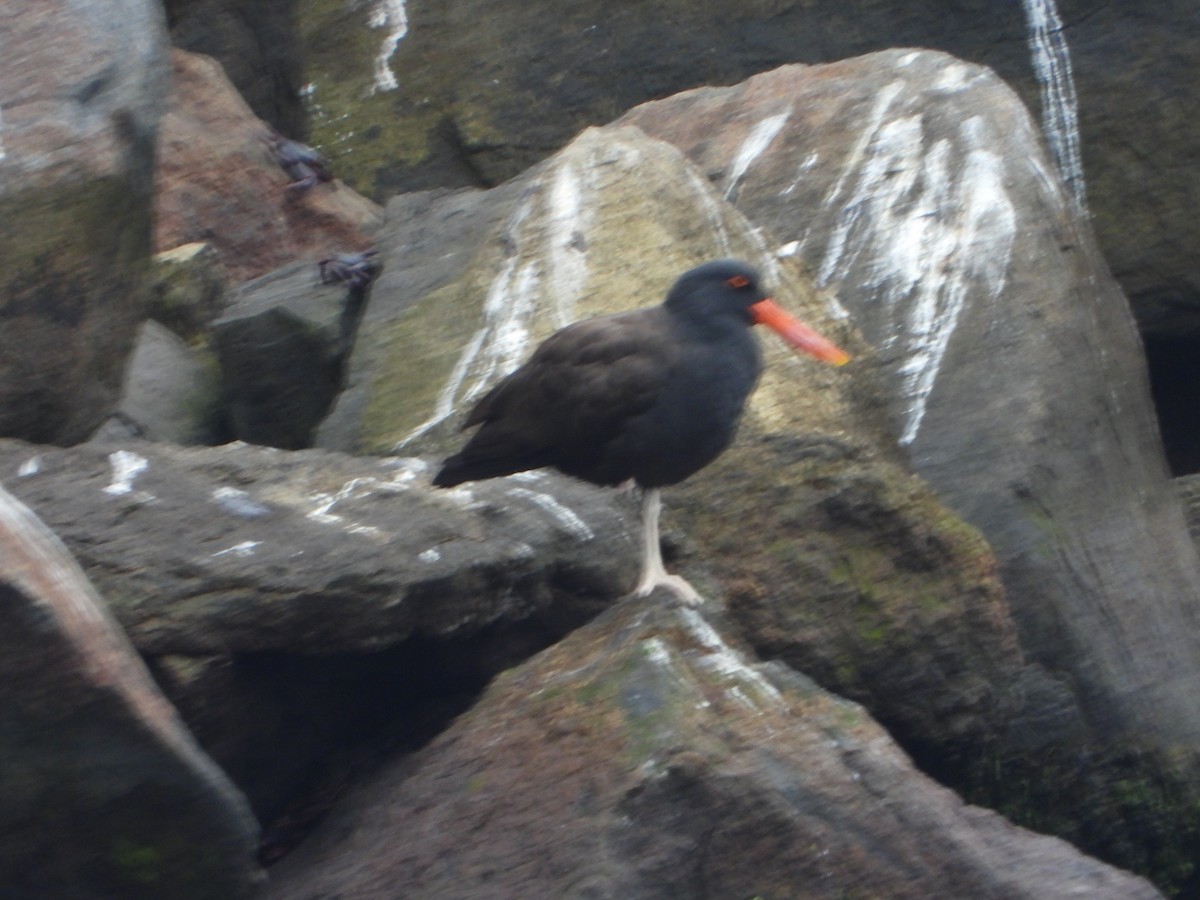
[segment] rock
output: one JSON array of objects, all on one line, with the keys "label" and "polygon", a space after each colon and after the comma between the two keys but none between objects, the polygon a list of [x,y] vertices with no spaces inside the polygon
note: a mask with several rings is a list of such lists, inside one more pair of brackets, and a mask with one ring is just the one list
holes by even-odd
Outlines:
[{"label": "rock", "polygon": [[799,256],[880,350],[888,412],[915,468],[960,515],[980,529],[993,545],[1026,652],[1047,668],[1070,679],[1087,704],[1089,721],[1103,732],[1171,748],[1200,739],[1200,650],[1190,600],[1200,569],[1166,476],[1137,335],[1122,296],[1040,152],[1036,130],[1015,96],[989,72],[940,54],[893,51],[820,67],[786,67],[731,88],[701,89],[641,107],[621,120],[678,145],[750,219],[762,225],[779,253]]},{"label": "rock", "polygon": [[758,664],[740,652],[702,615],[656,596],[625,602],[522,666],[499,677],[476,706],[416,757],[386,768],[353,793],[310,840],[272,871],[269,900],[307,900],[321,896],[586,897],[871,897],[1148,898],[1160,896],[1148,883],[1084,857],[1067,843],[1016,828],[995,814],[969,805],[922,775],[858,706],[833,697],[779,664]]},{"label": "rock", "polygon": [[213,57],[218,61],[229,79],[256,115],[284,133],[302,138],[307,137],[308,119],[301,95],[304,81],[303,60],[292,0],[275,0],[265,3],[260,0],[165,0],[172,45],[186,51]]},{"label": "rock", "polygon": [[241,898],[251,896],[260,880],[253,856],[257,827],[241,795],[196,744],[161,694],[93,588],[55,536],[20,502],[0,489],[0,586],[3,651],[0,655],[0,750],[5,761],[0,813],[0,880],[13,900],[53,897],[94,898]]},{"label": "rock", "polygon": [[449,491],[431,489],[422,460],[359,459],[323,452],[286,453],[243,445],[185,449],[145,442],[58,450],[0,441],[0,477],[54,525],[110,600],[115,614],[207,749],[247,793],[264,821],[274,818],[330,761],[392,721],[404,746],[459,710],[489,677],[577,626],[633,587],[638,564],[635,502],[565,477],[541,473]]},{"label": "rock", "polygon": [[151,204],[149,172],[167,85],[166,36],[161,10],[153,0],[101,0],[84,8],[58,0],[16,0],[5,7],[5,50],[0,67],[0,93],[4,98],[0,166],[0,336],[0,433],[45,442],[72,443],[83,439],[104,420],[115,404],[142,307],[141,273],[150,254]]},{"label": "rock", "polygon": [[207,335],[207,328],[220,314],[226,303],[228,276],[212,246],[206,243],[194,242],[154,254],[150,278],[150,300],[146,311],[148,317],[160,323],[187,341],[197,341]]},{"label": "rock", "polygon": [[153,321],[146,321],[141,326],[135,349],[127,369],[124,388],[115,414],[92,436],[93,440],[117,443],[133,438],[182,444],[211,443],[214,436],[214,419],[217,414],[218,390],[215,366],[165,327]]},{"label": "rock", "polygon": [[380,223],[380,209],[337,181],[299,195],[285,188],[290,179],[274,161],[265,142],[269,127],[253,115],[212,58],[173,50],[170,104],[160,133],[155,199],[155,246],[161,251],[198,240],[212,245],[235,284],[264,274],[299,258],[319,259],[334,251],[364,250],[370,245],[368,233]]},{"label": "rock", "polygon": [[[634,504],[565,477],[541,473],[449,491],[430,489],[423,460],[359,459],[318,451],[289,453],[237,444],[213,448],[178,448],[163,444],[131,443],[119,450],[94,445],[58,450],[0,441],[0,476],[57,531],[110,602],[114,613],[141,653],[198,656],[278,650],[305,653],[370,652],[393,646],[415,634],[431,637],[463,636],[502,621],[519,622],[541,611],[580,621],[632,588],[637,573],[636,522],[628,521]],[[16,478],[23,465],[35,471]]]},{"label": "rock", "polygon": [[313,434],[342,386],[344,360],[352,341],[367,291],[348,291],[340,285],[322,285],[315,262],[295,263],[243,285],[234,296],[224,316],[212,326],[213,339],[220,364],[224,408],[231,437],[253,443],[290,449],[311,447]]}]

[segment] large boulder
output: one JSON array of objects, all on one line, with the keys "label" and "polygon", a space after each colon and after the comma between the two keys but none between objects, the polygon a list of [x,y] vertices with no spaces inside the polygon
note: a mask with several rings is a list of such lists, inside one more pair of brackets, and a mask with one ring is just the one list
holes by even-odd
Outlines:
[{"label": "large boulder", "polygon": [[1040,149],[1036,129],[1014,94],[988,71],[937,53],[892,51],[820,67],[786,67],[730,88],[700,89],[640,107],[622,119],[680,147],[739,209],[760,225],[779,252],[799,257],[881,351],[887,412],[912,464],[964,518],[981,529],[996,550],[1024,646],[1035,659],[1072,682],[1100,731],[1164,748],[1200,741],[1200,632],[1195,628],[1200,567],[1166,474],[1140,344],[1126,303]]},{"label": "large boulder", "polygon": [[494,683],[476,706],[416,757],[385,768],[349,796],[312,839],[273,870],[270,900],[310,900],[323,896],[406,897],[875,897],[1107,898],[1125,900],[1161,896],[1149,883],[1084,857],[1067,843],[1019,829],[993,813],[970,806],[920,773],[860,707],[834,697],[780,664],[755,664],[698,612],[674,605],[661,593],[625,602]]},{"label": "large boulder", "polygon": [[0,776],[0,878],[7,898],[26,900],[51,897],[219,900],[250,897],[261,880],[253,857],[257,827],[240,792],[199,748],[154,683],[102,600],[56,537],[20,502],[0,488],[0,738]]},{"label": "large boulder", "polygon": [[0,95],[4,96],[0,136],[0,306],[0,434],[47,442],[72,443],[83,439],[107,416],[117,398],[143,303],[142,278],[151,249],[151,181],[156,135],[168,88],[166,35],[161,8],[155,0],[102,0],[82,6],[60,0],[15,0],[5,5],[0,62]]}]

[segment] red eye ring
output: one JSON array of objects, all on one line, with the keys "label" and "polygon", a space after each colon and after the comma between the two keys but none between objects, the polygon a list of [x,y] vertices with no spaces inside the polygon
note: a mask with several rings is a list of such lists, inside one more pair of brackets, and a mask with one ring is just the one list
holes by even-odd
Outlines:
[{"label": "red eye ring", "polygon": [[749,285],[749,280],[747,277],[740,275],[736,275],[727,279],[727,284],[736,289],[744,288]]}]

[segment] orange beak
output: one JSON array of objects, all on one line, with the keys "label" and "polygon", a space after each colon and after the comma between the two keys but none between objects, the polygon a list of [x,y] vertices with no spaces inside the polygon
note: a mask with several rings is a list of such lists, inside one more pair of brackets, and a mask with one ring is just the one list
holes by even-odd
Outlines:
[{"label": "orange beak", "polygon": [[768,297],[749,307],[755,324],[763,324],[777,333],[790,345],[823,361],[839,366],[843,365],[849,361],[849,355],[821,335],[786,312]]}]

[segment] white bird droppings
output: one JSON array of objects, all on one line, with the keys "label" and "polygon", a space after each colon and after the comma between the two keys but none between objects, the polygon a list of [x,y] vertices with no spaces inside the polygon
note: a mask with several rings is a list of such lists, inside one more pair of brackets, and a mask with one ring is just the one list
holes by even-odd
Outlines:
[{"label": "white bird droppings", "polygon": [[751,130],[740,146],[732,162],[730,175],[724,197],[730,200],[752,163],[767,149],[791,116],[791,110],[768,117],[757,123]]},{"label": "white bird droppings", "polygon": [[132,493],[133,483],[137,476],[148,468],[149,464],[145,458],[130,451],[121,450],[111,453],[108,457],[112,471],[112,482],[102,490],[106,493],[113,496],[117,496]]},{"label": "white bird droppings", "polygon": [[569,533],[584,541],[594,538],[594,533],[590,526],[573,511],[560,503],[552,496],[545,493],[518,487],[511,487],[507,492],[512,496],[528,500],[547,512]]},{"label": "white bird droppings", "polygon": [[380,0],[372,10],[369,20],[370,27],[387,29],[388,33],[375,59],[373,92],[394,90],[399,86],[390,66],[390,61],[396,50],[400,41],[406,36],[408,28],[405,0]]},{"label": "white bird droppings", "polygon": [[1087,206],[1078,121],[1078,105],[1069,50],[1054,0],[1024,0],[1033,69],[1041,87],[1043,130],[1063,182],[1067,187],[1077,212],[1086,213]]},{"label": "white bird droppings", "polygon": [[248,557],[254,555],[255,548],[261,544],[257,541],[244,541],[225,549],[214,553],[211,557],[216,558],[227,555],[231,555],[241,557]]}]

